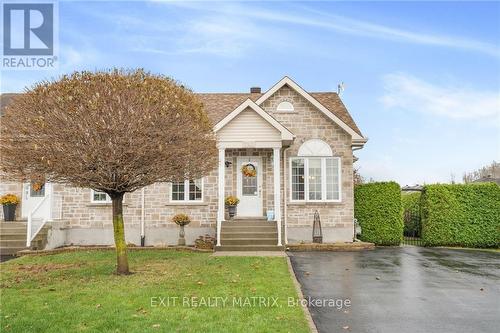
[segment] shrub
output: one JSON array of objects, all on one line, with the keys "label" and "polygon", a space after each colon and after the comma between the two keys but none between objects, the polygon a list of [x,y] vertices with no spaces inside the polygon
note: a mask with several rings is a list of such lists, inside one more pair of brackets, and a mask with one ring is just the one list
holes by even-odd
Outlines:
[{"label": "shrub", "polygon": [[178,225],[180,226],[184,226],[190,223],[191,221],[187,214],[177,214],[172,217],[172,221]]},{"label": "shrub", "polygon": [[425,246],[452,246],[475,247],[500,247],[500,187],[496,184],[481,184],[431,185],[425,186],[421,201],[422,221],[422,238]]},{"label": "shrub", "polygon": [[372,242],[378,245],[399,245],[402,239],[403,231],[401,196],[400,188],[398,184],[394,182],[379,182],[359,185],[355,186],[355,215],[362,229],[361,238],[364,241]]},{"label": "shrub", "polygon": [[235,196],[227,196],[225,199],[225,204],[228,206],[234,206],[238,205],[238,204],[240,200]]},{"label": "shrub", "polygon": [[0,197],[0,204],[5,205],[15,204],[19,204],[20,200],[19,197],[14,194],[6,194]]},{"label": "shrub", "polygon": [[402,192],[401,196],[403,212],[404,230],[404,235],[413,235],[417,236],[420,235],[420,225],[418,217],[420,209],[420,204],[421,192]]}]

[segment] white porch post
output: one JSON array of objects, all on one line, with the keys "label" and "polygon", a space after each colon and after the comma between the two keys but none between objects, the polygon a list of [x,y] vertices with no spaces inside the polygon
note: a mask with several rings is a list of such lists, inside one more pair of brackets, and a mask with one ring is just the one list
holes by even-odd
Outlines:
[{"label": "white porch post", "polygon": [[217,246],[221,246],[221,226],[224,219],[224,203],[225,181],[225,148],[219,148],[218,183],[218,201],[217,224]]},{"label": "white porch post", "polygon": [[280,154],[281,148],[273,148],[273,164],[274,186],[274,193],[275,217],[277,225],[278,237],[278,246],[282,246],[281,235],[281,203],[280,178],[281,180],[280,173]]}]

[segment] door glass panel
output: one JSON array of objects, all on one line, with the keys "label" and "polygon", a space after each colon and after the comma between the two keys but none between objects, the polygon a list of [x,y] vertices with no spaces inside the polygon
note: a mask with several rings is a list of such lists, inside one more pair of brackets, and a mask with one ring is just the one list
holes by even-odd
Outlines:
[{"label": "door glass panel", "polygon": [[30,184],[30,197],[44,197],[45,195],[45,183],[42,184],[33,182],[31,183]]},{"label": "door glass panel", "polygon": [[258,192],[257,187],[258,186],[257,181],[257,176],[248,176],[244,174],[242,174],[242,195],[245,196],[257,196]]}]

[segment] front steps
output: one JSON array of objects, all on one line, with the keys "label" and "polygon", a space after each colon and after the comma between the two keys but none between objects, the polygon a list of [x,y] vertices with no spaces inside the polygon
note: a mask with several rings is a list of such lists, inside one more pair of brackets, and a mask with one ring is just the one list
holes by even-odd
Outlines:
[{"label": "front steps", "polygon": [[[26,246],[27,222],[23,221],[8,221],[10,222],[0,221],[0,255],[5,256],[15,255],[19,251],[29,249]],[[47,242],[48,227],[43,227],[31,244],[31,249],[40,250],[44,248]]]},{"label": "front steps", "polygon": [[277,246],[278,236],[276,222],[270,222],[263,218],[236,218],[233,220],[223,222],[221,230],[221,246],[216,246],[215,251],[284,251],[284,246]]}]

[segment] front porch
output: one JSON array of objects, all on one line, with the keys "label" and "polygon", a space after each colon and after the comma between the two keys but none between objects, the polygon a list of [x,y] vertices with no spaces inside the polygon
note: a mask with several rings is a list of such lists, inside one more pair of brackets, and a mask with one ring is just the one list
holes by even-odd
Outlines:
[{"label": "front porch", "polygon": [[[217,232],[217,247],[224,246],[224,250],[257,250],[272,250],[281,249],[283,244],[282,237],[282,200],[281,196],[282,172],[282,147],[270,147],[268,148],[219,148]],[[230,218],[225,206],[224,199],[230,195],[238,197],[240,201],[234,218]],[[247,175],[242,172],[244,166],[249,166],[255,170],[255,175]]]},{"label": "front porch", "polygon": [[[267,242],[274,242],[274,248],[282,249],[282,198],[281,194],[282,184],[282,148],[290,145],[296,136],[250,99],[248,99],[214,126],[214,130],[217,136],[219,152],[218,166],[217,247],[225,246],[222,234],[223,227],[228,223],[234,223],[236,227],[243,227],[241,218],[252,218],[246,223],[255,223],[255,227],[268,227],[270,222],[264,218],[269,214],[276,229],[276,240],[264,234],[263,238],[253,237],[245,238],[245,233],[250,231],[239,230],[239,238],[234,238],[234,242],[241,247],[244,239],[249,243],[263,245]],[[235,195],[240,199],[237,216],[239,220],[229,222],[225,212],[225,197],[229,195]],[[254,175],[243,174],[242,169],[245,165],[256,170]]]}]

